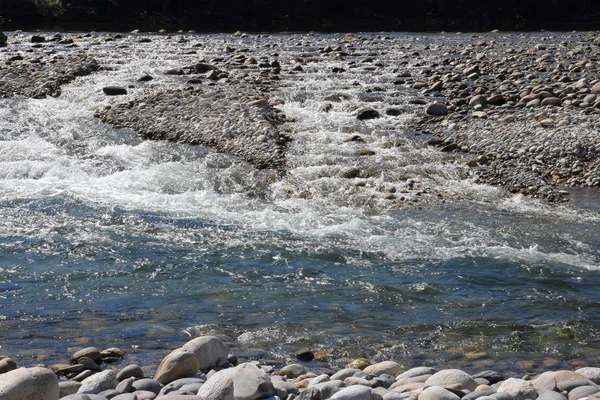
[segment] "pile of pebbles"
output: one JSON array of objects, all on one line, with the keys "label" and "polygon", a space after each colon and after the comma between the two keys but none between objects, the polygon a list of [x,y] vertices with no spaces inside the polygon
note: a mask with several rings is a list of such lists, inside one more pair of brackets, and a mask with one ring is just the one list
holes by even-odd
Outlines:
[{"label": "pile of pebbles", "polygon": [[71,356],[69,365],[36,366],[29,368],[20,368],[9,358],[0,360],[0,399],[7,400],[38,399],[49,400],[150,400],[154,399],[171,400],[323,400],[327,399],[348,400],[595,400],[600,399],[600,368],[586,367],[573,371],[564,370],[548,371],[536,376],[507,377],[490,369],[471,374],[459,369],[438,369],[426,366],[414,367],[406,370],[396,361],[371,362],[365,359],[356,359],[340,370],[320,369],[312,370],[305,365],[316,356],[310,351],[298,352],[296,362],[278,365],[268,362],[242,360],[228,353],[228,349],[216,336],[201,336],[191,340],[165,357],[152,377],[147,377],[142,366],[131,364],[113,368],[106,365],[120,359],[125,355],[119,349],[113,348],[102,352],[93,347],[81,349]]},{"label": "pile of pebbles", "polygon": [[505,187],[512,192],[559,201],[564,199],[563,187],[600,187],[600,124],[598,118],[600,111],[600,75],[597,52],[600,47],[600,38],[593,33],[573,33],[557,35],[509,35],[485,34],[444,41],[436,41],[429,49],[439,54],[421,69],[422,80],[412,83],[413,88],[422,90],[425,95],[436,99],[436,106],[430,105],[425,116],[415,124],[421,130],[435,134],[439,139],[432,142],[446,151],[473,153],[476,157],[468,164],[478,170],[478,181]]}]

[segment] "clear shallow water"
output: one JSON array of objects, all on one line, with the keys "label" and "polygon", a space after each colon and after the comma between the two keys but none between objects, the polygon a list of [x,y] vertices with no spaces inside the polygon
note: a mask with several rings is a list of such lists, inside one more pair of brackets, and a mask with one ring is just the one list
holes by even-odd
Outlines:
[{"label": "clear shallow water", "polygon": [[[334,78],[328,72],[333,64],[315,63],[303,79],[293,79],[272,95],[285,101],[281,108],[298,122],[289,126],[294,140],[288,158],[289,174],[277,181],[233,158],[202,148],[159,142],[139,142],[133,133],[108,127],[94,119],[91,110],[110,101],[101,94],[102,85],[132,81],[142,70],[154,73],[182,62],[166,42],[155,38],[156,50],[126,61],[112,48],[102,61],[119,67],[75,81],[57,100],[0,99],[0,353],[22,362],[64,362],[70,348],[85,345],[121,347],[130,352],[128,359],[155,366],[168,351],[196,334],[219,334],[240,355],[285,358],[301,347],[329,352],[335,360],[360,356],[402,360],[406,365],[441,364],[476,369],[494,364],[500,370],[522,370],[597,362],[600,307],[597,302],[600,283],[600,217],[595,207],[550,206],[469,182],[462,163],[427,147],[403,128],[410,115],[357,123],[354,112],[363,105],[356,100],[334,104],[331,113],[319,112],[326,96],[341,91],[354,95],[388,80],[386,74],[372,76],[359,71]],[[398,210],[382,198],[380,188],[405,185],[407,178],[445,194],[446,203],[426,203],[418,209]],[[363,188],[352,187],[339,171],[352,166],[374,170]],[[343,142],[349,128],[367,138],[368,147],[380,149],[377,156],[367,160],[354,156],[365,145]],[[331,38],[297,37],[248,39],[247,46],[275,40],[328,42]],[[222,46],[227,37],[201,37]],[[402,95],[389,100],[403,104]],[[393,48],[383,57],[394,58]],[[393,140],[394,147],[379,146]]]}]

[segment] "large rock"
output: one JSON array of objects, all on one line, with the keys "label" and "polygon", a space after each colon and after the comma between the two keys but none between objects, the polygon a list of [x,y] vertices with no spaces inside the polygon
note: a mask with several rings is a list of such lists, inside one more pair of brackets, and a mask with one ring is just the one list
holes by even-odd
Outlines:
[{"label": "large rock", "polygon": [[588,397],[599,392],[600,392],[600,388],[596,387],[598,386],[593,386],[588,385],[584,386],[580,386],[575,388],[568,393],[568,400],[577,400]]},{"label": "large rock", "polygon": [[228,351],[225,345],[217,338],[213,336],[202,336],[189,341],[180,348],[184,350],[195,353],[199,361],[199,370],[206,370],[216,365],[221,360],[226,360],[228,356]]},{"label": "large rock", "polygon": [[600,368],[596,367],[585,367],[583,368],[577,369],[575,372],[583,376],[591,381],[596,384],[600,384]]},{"label": "large rock", "polygon": [[552,371],[546,372],[542,374],[534,380],[532,382],[534,387],[538,388],[544,386],[547,380],[554,379],[558,385],[560,382],[580,380],[588,381],[592,384],[594,383],[590,381],[584,376],[576,372],[565,370],[560,370],[558,371]]},{"label": "large rock", "polygon": [[229,368],[217,372],[210,376],[206,382],[202,386],[196,394],[206,400],[234,400],[234,380],[233,378],[236,371],[235,368]]},{"label": "large rock", "polygon": [[356,385],[350,387],[344,388],[335,393],[331,398],[333,400],[372,400],[373,398],[371,388],[364,386]]},{"label": "large rock", "polygon": [[458,390],[465,390],[474,391],[478,385],[476,381],[468,374],[462,370],[454,369],[446,369],[438,372],[432,375],[425,383],[428,386],[440,386],[444,388],[450,388]]},{"label": "large rock", "polygon": [[460,397],[453,393],[447,390],[440,386],[432,386],[423,390],[418,397],[418,400],[460,400]]},{"label": "large rock", "polygon": [[58,379],[54,372],[46,368],[34,367],[36,368],[22,368],[13,370],[3,374],[0,378],[0,399],[5,400],[59,400],[59,386]]},{"label": "large rock", "polygon": [[131,364],[122,369],[117,375],[117,380],[122,381],[131,377],[139,378],[143,378],[144,377],[144,373],[142,369],[139,365],[135,364]]},{"label": "large rock", "polygon": [[70,360],[71,364],[77,364],[80,358],[86,357],[92,360],[97,364],[99,364],[102,362],[102,358],[100,350],[95,347],[88,347],[77,351],[71,355]]},{"label": "large rock", "polygon": [[402,373],[397,376],[397,380],[399,380],[405,378],[412,378],[424,375],[431,375],[437,372],[436,371],[433,367],[414,367]]},{"label": "large rock", "polygon": [[80,382],[72,381],[71,380],[67,381],[59,382],[59,390],[60,396],[61,398],[67,396],[67,395],[76,394],[82,385]]},{"label": "large rock", "polygon": [[497,390],[498,393],[507,393],[511,395],[514,400],[533,400],[537,398],[538,394],[534,386],[531,382],[520,379],[510,378],[500,384]]},{"label": "large rock", "polygon": [[364,369],[364,372],[370,375],[378,376],[384,374],[388,374],[395,375],[402,369],[401,365],[394,361],[384,361],[369,366]]},{"label": "large rock", "polygon": [[82,381],[82,385],[77,393],[80,394],[97,394],[103,391],[111,389],[115,389],[118,384],[115,372],[111,370],[105,370],[105,371],[95,374],[89,377]]},{"label": "large rock", "polygon": [[254,365],[245,363],[236,367],[233,376],[234,398],[237,400],[256,400],[272,396],[275,392],[272,382],[266,372]]},{"label": "large rock", "polygon": [[7,46],[7,39],[8,39],[6,35],[1,31],[0,32],[0,47],[4,47]]},{"label": "large rock", "polygon": [[311,387],[315,388],[319,390],[323,399],[327,399],[340,390],[346,386],[341,380],[330,380],[332,381],[324,382]]},{"label": "large rock", "polygon": [[164,358],[160,364],[153,379],[163,384],[167,384],[178,379],[194,376],[198,372],[200,365],[198,358],[194,352],[182,349],[176,349]]},{"label": "large rock", "polygon": [[151,392],[157,395],[159,394],[163,386],[162,384],[157,381],[153,379],[147,378],[143,378],[145,379],[140,379],[133,382],[132,386],[132,390],[137,391],[146,391]]},{"label": "large rock", "polygon": [[10,371],[17,369],[17,365],[12,359],[8,358],[3,358],[0,362],[0,374],[3,374]]}]

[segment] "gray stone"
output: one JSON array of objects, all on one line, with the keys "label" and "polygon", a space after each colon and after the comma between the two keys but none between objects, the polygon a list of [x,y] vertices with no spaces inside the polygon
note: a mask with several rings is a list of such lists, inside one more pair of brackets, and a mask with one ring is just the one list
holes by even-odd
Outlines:
[{"label": "gray stone", "polygon": [[203,400],[205,399],[199,396],[181,395],[164,395],[166,396],[161,396],[156,399],[159,400]]},{"label": "gray stone", "polygon": [[129,378],[125,379],[118,383],[117,387],[115,388],[118,392],[122,393],[126,393],[130,392],[133,386],[133,383],[135,380],[134,376]]},{"label": "gray stone", "polygon": [[133,393],[122,393],[112,398],[112,400],[138,400],[138,397]]},{"label": "gray stone", "polygon": [[538,394],[534,386],[530,381],[526,381],[521,379],[510,378],[502,382],[497,391],[500,393],[507,393],[511,395],[514,400],[534,400],[537,398]]},{"label": "gray stone", "polygon": [[5,400],[55,400],[59,399],[59,388],[58,379],[54,372],[46,368],[34,367],[36,368],[21,368],[10,371],[3,374],[0,379],[0,399]]},{"label": "gray stone", "polygon": [[593,385],[593,383],[587,379],[576,379],[572,380],[565,380],[558,382],[557,383],[557,389],[561,391],[565,391],[569,392],[576,388],[583,386],[589,385]]},{"label": "gray stone", "polygon": [[138,398],[138,400],[154,400],[157,396],[157,394],[151,391],[143,390],[137,390],[133,392]]},{"label": "gray stone", "polygon": [[86,356],[82,356],[84,357],[79,357],[77,360],[77,364],[75,365],[80,365],[85,369],[96,371],[100,371],[100,368],[96,362],[90,358]]},{"label": "gray stone", "polygon": [[462,396],[462,400],[474,400],[484,396],[490,396],[496,392],[493,390],[477,390],[467,394],[463,397]]},{"label": "gray stone", "polygon": [[364,369],[364,371],[366,374],[378,376],[384,374],[390,374],[395,375],[402,369],[401,365],[394,361],[383,361],[369,366]]},{"label": "gray stone", "polygon": [[105,397],[97,394],[72,394],[74,395],[69,395],[61,398],[60,400],[109,400]]},{"label": "gray stone", "polygon": [[345,379],[344,379],[343,383],[347,386],[359,385],[371,387],[371,382],[366,379],[352,376],[354,377],[349,377]]},{"label": "gray stone", "polygon": [[233,376],[234,398],[237,400],[256,400],[272,396],[275,391],[268,374],[253,364],[246,363],[235,367],[235,372]]},{"label": "gray stone", "polygon": [[337,372],[330,377],[330,380],[343,380],[349,377],[355,376],[355,374],[364,372],[362,370],[354,368],[345,368]]},{"label": "gray stone", "polygon": [[70,380],[81,382],[94,374],[94,372],[90,370],[85,370]]},{"label": "gray stone", "polygon": [[443,116],[448,114],[448,109],[446,105],[439,103],[432,103],[434,104],[430,104],[427,108],[426,113],[432,115]]},{"label": "gray stone", "polygon": [[133,382],[132,387],[135,391],[149,391],[154,393],[158,395],[163,386],[161,383],[153,379],[147,378],[143,378],[145,379],[140,379]]},{"label": "gray stone", "polygon": [[591,92],[593,94],[600,94],[600,82],[598,82],[592,87]]},{"label": "gray stone", "polygon": [[546,97],[541,101],[541,105],[544,106],[560,106],[562,105],[562,101],[560,98],[554,97]]},{"label": "gray stone", "polygon": [[323,374],[314,378],[309,382],[308,386],[309,388],[321,383],[327,382],[331,380],[330,376],[325,374]]},{"label": "gray stone", "polygon": [[448,369],[437,372],[433,375],[424,383],[429,386],[440,386],[446,388],[452,387],[453,389],[474,391],[476,389],[477,385],[476,381],[468,374],[462,370],[454,369]]},{"label": "gray stone", "polygon": [[207,400],[234,400],[234,384],[233,377],[235,373],[235,368],[229,368],[217,372],[210,376],[208,379],[198,391],[197,395]]},{"label": "gray stone", "polygon": [[336,392],[331,398],[333,400],[372,400],[373,396],[370,388],[364,386],[356,385],[350,387],[344,388]]},{"label": "gray stone", "polygon": [[304,366],[300,364],[289,364],[280,369],[278,373],[280,375],[284,375],[289,377],[290,378],[295,378],[306,373],[306,370]]},{"label": "gray stone", "polygon": [[98,393],[99,396],[102,396],[107,398],[110,399],[121,394],[114,389],[111,389]]},{"label": "gray stone", "polygon": [[[492,397],[497,400],[513,400],[511,395],[508,393],[504,392],[498,393],[498,392],[493,394],[489,397]],[[485,397],[487,397],[486,395]]]},{"label": "gray stone", "polygon": [[596,393],[600,392],[600,388],[596,386],[591,386],[588,385],[584,386],[580,386],[573,389],[568,393],[568,400],[578,400],[592,395]]},{"label": "gray stone", "polygon": [[405,378],[411,378],[424,375],[431,375],[435,373],[436,373],[436,369],[431,367],[416,367],[408,370],[398,375],[397,374],[396,380],[399,380]]},{"label": "gray stone", "polygon": [[483,106],[485,106],[487,103],[487,98],[483,95],[474,95],[469,101],[469,106],[473,107],[478,105]]},{"label": "gray stone", "polygon": [[200,364],[198,358],[194,352],[182,349],[176,349],[164,358],[160,364],[153,379],[162,384],[167,384],[175,380],[193,376],[198,372]]},{"label": "gray stone", "polygon": [[407,399],[409,395],[408,394],[395,392],[394,393],[393,391],[388,393],[383,396],[383,400],[403,400]]},{"label": "gray stone", "polygon": [[[288,381],[272,379],[272,383],[275,389],[278,390],[284,390],[289,394],[299,394],[300,390],[295,384],[294,382],[288,382]],[[309,382],[309,386],[310,388],[310,384]]]},{"label": "gray stone", "polygon": [[131,364],[122,369],[117,375],[117,379],[120,381],[132,377],[139,378],[143,378],[144,374],[142,369],[139,365],[135,364]]},{"label": "gray stone", "polygon": [[323,398],[319,389],[314,387],[309,387],[309,388],[301,392],[300,393],[295,399],[296,400],[322,400]]},{"label": "gray stone", "polygon": [[343,381],[339,380],[331,380],[331,381],[318,384],[312,387],[318,389],[321,393],[322,399],[327,399],[340,390],[345,387]]},{"label": "gray stone", "polygon": [[61,398],[67,396],[67,395],[76,394],[82,385],[80,382],[69,380],[71,381],[63,381],[59,382],[59,388],[60,396]]},{"label": "gray stone", "polygon": [[567,398],[560,393],[553,391],[547,391],[539,396],[537,400],[567,400]]},{"label": "gray stone", "polygon": [[203,336],[191,340],[184,344],[181,349],[195,353],[199,362],[199,370],[206,370],[214,366],[216,366],[219,361],[228,359],[228,351],[225,345],[217,338],[213,336]]},{"label": "gray stone", "polygon": [[433,386],[426,388],[422,391],[418,397],[418,400],[460,400],[460,397],[453,393],[447,390],[440,386]]},{"label": "gray stone", "polygon": [[115,389],[118,383],[115,372],[111,370],[105,370],[105,371],[95,374],[89,377],[82,381],[82,385],[77,393],[80,394],[98,394],[103,391],[111,389]]},{"label": "gray stone", "polygon": [[78,359],[82,357],[86,357],[92,360],[97,364],[100,364],[102,361],[101,352],[95,347],[88,347],[77,351],[72,355],[71,354],[70,360],[71,364],[78,364]]},{"label": "gray stone", "polygon": [[550,391],[556,391],[557,389],[557,383],[555,379],[551,377],[550,378],[540,381],[539,382],[537,387],[536,388],[538,392],[538,394],[541,394]]},{"label": "gray stone", "polygon": [[600,384],[600,368],[596,367],[585,367],[583,368],[577,369],[575,372],[585,377],[591,381],[596,384]]}]

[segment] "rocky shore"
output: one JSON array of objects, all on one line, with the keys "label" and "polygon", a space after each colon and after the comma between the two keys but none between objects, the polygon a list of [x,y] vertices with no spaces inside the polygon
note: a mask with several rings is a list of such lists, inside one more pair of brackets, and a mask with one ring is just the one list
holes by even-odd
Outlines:
[{"label": "rocky shore", "polygon": [[101,351],[93,346],[81,349],[70,355],[70,363],[20,368],[9,358],[0,359],[0,399],[5,400],[39,399],[44,400],[66,399],[71,400],[153,400],[195,400],[321,400],[329,399],[346,400],[547,400],[594,400],[600,398],[600,367],[585,367],[572,371],[565,370],[547,371],[536,375],[506,376],[492,369],[469,372],[458,369],[439,369],[425,365],[409,368],[396,361],[372,362],[366,359],[355,359],[342,369],[311,368],[309,362],[322,355],[308,350],[298,352],[294,361],[288,363],[275,361],[242,359],[232,354],[221,340],[213,336],[200,336],[189,341],[166,356],[150,377],[146,368],[121,361],[126,354],[116,347]]}]

